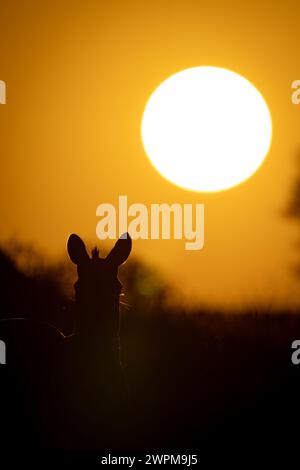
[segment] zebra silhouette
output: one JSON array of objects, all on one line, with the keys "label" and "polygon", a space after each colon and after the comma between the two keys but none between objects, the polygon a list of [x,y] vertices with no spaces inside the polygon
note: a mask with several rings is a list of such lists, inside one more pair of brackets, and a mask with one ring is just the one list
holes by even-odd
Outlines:
[{"label": "zebra silhouette", "polygon": [[0,321],[0,337],[6,347],[6,364],[0,367],[1,390],[0,399],[6,410],[4,420],[8,444],[22,443],[28,448],[28,443],[48,448],[54,446],[72,448],[103,448],[108,445],[119,446],[123,438],[128,414],[128,391],[124,372],[120,359],[119,320],[119,298],[122,286],[118,278],[118,267],[127,260],[133,245],[129,234],[124,234],[105,258],[100,258],[98,249],[94,247],[90,257],[83,241],[78,235],[73,234],[68,238],[67,249],[71,261],[77,266],[78,278],[75,284],[75,315],[76,319],[74,333],[66,337],[56,327],[44,323],[26,319],[13,319]]}]

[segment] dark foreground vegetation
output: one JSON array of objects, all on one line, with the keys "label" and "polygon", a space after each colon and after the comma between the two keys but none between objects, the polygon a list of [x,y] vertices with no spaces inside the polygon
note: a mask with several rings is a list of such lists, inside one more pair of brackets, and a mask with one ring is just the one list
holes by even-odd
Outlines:
[{"label": "dark foreground vegetation", "polygon": [[[43,326],[39,327],[40,341],[36,346],[38,369],[32,363],[27,377],[23,377],[11,387],[7,366],[0,366],[1,377],[1,458],[8,454],[10,459],[45,454],[48,460],[85,461],[95,459],[109,451],[116,454],[157,452],[198,453],[200,460],[232,462],[238,460],[243,469],[245,462],[261,460],[263,455],[267,463],[282,457],[285,461],[297,452],[300,418],[300,367],[291,363],[291,343],[300,337],[300,315],[295,313],[252,310],[239,315],[208,311],[188,312],[167,307],[165,301],[165,287],[139,263],[133,262],[123,269],[121,276],[128,293],[121,308],[121,343],[122,359],[129,387],[130,411],[119,418],[125,420],[123,436],[107,441],[107,430],[98,422],[91,424],[91,428],[81,430],[88,443],[90,433],[97,434],[97,439],[91,447],[66,440],[58,441],[60,424],[55,412],[48,389],[38,389],[40,382],[34,378],[37,370],[51,381],[51,368],[59,367],[60,358],[56,357],[48,363],[44,362],[48,352],[43,349]],[[6,251],[0,253],[0,304],[1,318],[24,317],[30,319],[28,330],[34,332],[36,323],[53,325],[67,335],[74,329],[73,304],[64,285],[71,281],[63,265],[50,268],[36,268],[25,274]],[[44,406],[52,417],[51,423],[39,415],[40,411],[35,409],[35,399],[44,394]],[[72,428],[81,427],[80,419],[73,416]],[[26,346],[22,346],[22,354],[26,355]]]}]

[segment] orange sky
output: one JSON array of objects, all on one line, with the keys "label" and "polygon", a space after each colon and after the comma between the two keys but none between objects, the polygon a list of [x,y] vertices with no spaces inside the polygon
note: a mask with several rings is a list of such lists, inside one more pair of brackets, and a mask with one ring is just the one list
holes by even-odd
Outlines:
[{"label": "orange sky", "polygon": [[[74,231],[85,238],[96,241],[96,207],[103,202],[116,203],[119,194],[128,195],[128,203],[205,203],[205,248],[201,251],[184,251],[184,241],[135,241],[134,253],[161,268],[190,298],[223,305],[266,302],[276,304],[297,302],[297,285],[288,271],[296,256],[293,245],[298,230],[280,215],[285,206],[295,174],[295,157],[299,148],[300,105],[296,106],[291,103],[291,82],[300,78],[300,67],[298,50],[300,5],[297,1],[280,3],[255,1],[241,2],[216,1],[204,3],[197,1],[114,1],[58,2],[46,0],[42,3],[5,1],[1,5],[0,56],[0,78],[7,84],[7,104],[0,107],[1,193],[1,241],[13,236],[35,243],[49,255],[57,255],[63,252],[67,235]],[[238,187],[215,194],[192,193],[174,186],[158,174],[145,155],[140,138],[140,123],[145,104],[153,90],[166,78],[177,71],[199,65],[211,65],[225,67],[243,75],[261,91],[269,105],[273,121],[273,142],[265,163],[253,177]]]}]

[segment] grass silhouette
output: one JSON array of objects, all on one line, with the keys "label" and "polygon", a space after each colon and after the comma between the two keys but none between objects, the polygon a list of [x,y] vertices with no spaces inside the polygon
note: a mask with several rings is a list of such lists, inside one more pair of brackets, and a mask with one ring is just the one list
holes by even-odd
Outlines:
[{"label": "grass silhouette", "polygon": [[[167,307],[165,298],[168,287],[141,263],[135,260],[123,268],[121,275],[127,294],[121,312],[121,355],[129,386],[131,409],[127,419],[127,430],[121,439],[111,435],[108,443],[105,429],[94,423],[82,430],[80,435],[83,441],[91,442],[90,450],[123,449],[141,451],[169,449],[177,452],[198,449],[213,460],[215,448],[229,450],[233,445],[233,455],[240,449],[256,454],[261,448],[270,455],[269,446],[281,446],[288,431],[291,445],[294,433],[291,423],[298,424],[299,414],[300,371],[291,362],[291,344],[300,334],[300,316],[295,313],[249,309],[241,314],[199,310],[187,313],[184,309]],[[43,325],[50,324],[67,335],[74,331],[74,302],[66,295],[70,290],[64,283],[71,283],[74,275],[65,264],[41,267],[28,273],[22,271],[8,248],[0,251],[1,318],[25,317]],[[37,449],[81,451],[88,447],[76,439],[72,440],[72,428],[80,426],[80,420],[74,417],[68,440],[59,440],[57,414],[51,410],[53,418],[49,426],[49,411],[43,418],[35,408],[35,399],[40,390],[35,390],[34,369],[29,374],[29,381],[20,381],[18,390],[7,389],[7,374],[1,366],[1,404],[5,403],[6,412],[2,420],[6,420],[5,431],[7,447],[23,444],[24,449]],[[51,373],[47,372],[45,381],[41,384],[47,406],[55,408],[57,390],[51,390]],[[43,334],[43,326],[33,334]],[[0,321],[0,339],[4,323]]]}]

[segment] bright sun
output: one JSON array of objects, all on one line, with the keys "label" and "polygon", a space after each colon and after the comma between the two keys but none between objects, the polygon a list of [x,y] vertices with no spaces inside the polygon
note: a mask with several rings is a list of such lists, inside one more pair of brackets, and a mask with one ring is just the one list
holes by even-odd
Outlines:
[{"label": "bright sun", "polygon": [[142,139],[145,150],[155,168],[168,180],[183,188],[196,191],[212,192],[226,189],[236,185],[250,177],[259,167],[265,158],[270,146],[272,134],[272,123],[268,106],[259,91],[247,80],[236,73],[222,68],[203,66],[184,70],[173,75],[160,84],[151,96],[145,108],[142,121]]}]

